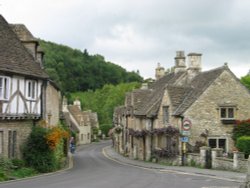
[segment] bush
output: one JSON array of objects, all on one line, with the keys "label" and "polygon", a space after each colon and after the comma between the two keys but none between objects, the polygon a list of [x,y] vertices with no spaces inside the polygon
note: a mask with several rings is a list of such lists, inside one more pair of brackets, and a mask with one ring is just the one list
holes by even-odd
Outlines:
[{"label": "bush", "polygon": [[12,176],[19,178],[21,178],[33,176],[37,174],[37,171],[32,168],[28,168],[24,167],[25,168],[21,168],[12,172],[11,175]]},{"label": "bush", "polygon": [[47,133],[47,129],[40,127],[33,127],[32,131],[24,148],[23,156],[25,161],[28,166],[32,167],[38,171],[41,172],[49,172],[55,170],[55,158],[47,143],[46,137]]},{"label": "bush", "polygon": [[249,154],[250,156],[250,136],[243,136],[239,138],[238,137],[236,145],[239,150],[240,151],[246,153],[244,154],[248,156]]},{"label": "bush", "polygon": [[250,119],[246,120],[240,121],[237,121],[235,126],[233,130],[233,134],[232,137],[235,142],[237,141],[237,139],[243,136],[250,136]]}]

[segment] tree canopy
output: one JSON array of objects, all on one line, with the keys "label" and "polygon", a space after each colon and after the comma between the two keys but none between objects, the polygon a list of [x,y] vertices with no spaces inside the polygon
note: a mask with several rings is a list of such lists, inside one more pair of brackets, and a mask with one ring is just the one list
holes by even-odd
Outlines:
[{"label": "tree canopy", "polygon": [[249,90],[250,88],[250,74],[247,75],[241,78],[241,83],[245,85]]},{"label": "tree canopy", "polygon": [[45,53],[44,62],[44,66],[51,79],[57,83],[63,92],[73,92],[80,91],[95,90],[102,87],[106,84],[116,85],[120,83],[139,82],[143,80],[141,76],[136,71],[129,72],[120,66],[117,65],[110,62],[105,61],[104,57],[100,55],[90,55],[86,49],[83,52],[79,50],[68,47],[63,45],[59,45],[51,42],[40,40],[40,44]]}]

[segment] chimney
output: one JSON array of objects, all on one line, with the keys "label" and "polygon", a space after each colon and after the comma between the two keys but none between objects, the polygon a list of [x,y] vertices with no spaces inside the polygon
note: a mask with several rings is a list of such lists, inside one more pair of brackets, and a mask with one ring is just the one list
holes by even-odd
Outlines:
[{"label": "chimney", "polygon": [[81,103],[79,99],[76,99],[73,103],[73,105],[77,106],[81,111]]},{"label": "chimney", "polygon": [[176,51],[175,64],[174,71],[175,73],[182,72],[186,71],[185,54],[185,52],[183,51]]},{"label": "chimney", "polygon": [[160,63],[158,63],[157,68],[155,70],[155,76],[156,80],[158,80],[164,76],[165,75],[165,71],[164,67],[161,67]]},{"label": "chimney", "polygon": [[202,54],[198,53],[189,53],[188,56],[188,67],[187,72],[188,70],[188,76],[189,80],[192,80],[195,76],[201,72],[201,58]]},{"label": "chimney", "polygon": [[36,58],[42,68],[43,68],[43,62],[44,52],[39,45],[36,52]]}]

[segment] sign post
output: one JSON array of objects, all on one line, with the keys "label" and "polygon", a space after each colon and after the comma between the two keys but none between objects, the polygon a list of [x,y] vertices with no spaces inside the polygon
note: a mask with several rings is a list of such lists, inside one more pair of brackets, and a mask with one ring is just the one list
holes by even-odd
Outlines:
[{"label": "sign post", "polygon": [[188,143],[189,139],[190,131],[192,124],[190,120],[188,119],[184,119],[182,123],[182,127],[181,132],[183,136],[182,138],[181,136],[182,148],[182,165],[185,165],[186,161],[186,154],[187,150],[186,147],[186,143]]}]

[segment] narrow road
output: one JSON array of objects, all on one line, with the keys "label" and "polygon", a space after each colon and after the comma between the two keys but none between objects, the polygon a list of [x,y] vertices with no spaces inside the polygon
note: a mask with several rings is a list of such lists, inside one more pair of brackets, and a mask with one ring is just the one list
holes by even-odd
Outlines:
[{"label": "narrow road", "polygon": [[100,142],[102,143],[93,144],[83,147],[74,154],[74,167],[69,170],[51,175],[13,182],[5,183],[0,184],[0,188],[192,188],[213,187],[219,186],[224,187],[237,187],[239,184],[222,180],[218,180],[210,178],[168,173],[164,173],[157,170],[151,170],[134,167],[120,164],[105,158],[102,152],[102,148],[110,144],[110,142]]}]

